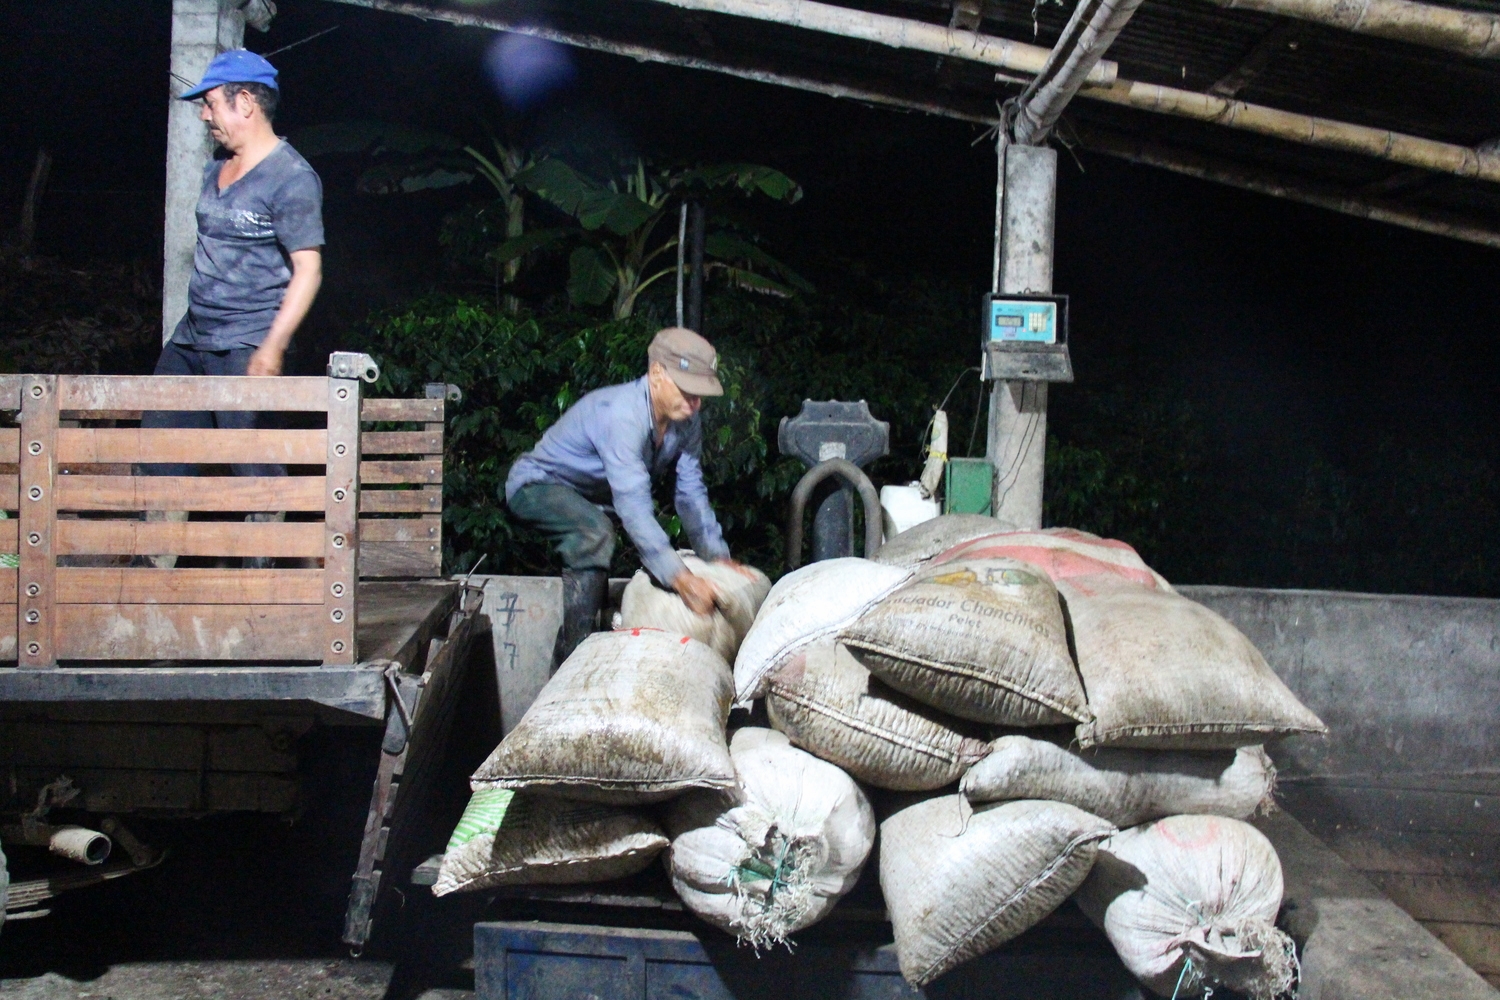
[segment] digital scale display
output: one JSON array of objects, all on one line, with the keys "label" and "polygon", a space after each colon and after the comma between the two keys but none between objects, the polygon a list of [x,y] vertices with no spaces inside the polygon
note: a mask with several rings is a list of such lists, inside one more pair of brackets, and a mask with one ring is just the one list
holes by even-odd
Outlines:
[{"label": "digital scale display", "polygon": [[992,298],[988,300],[989,310],[988,334],[991,341],[1016,341],[1032,343],[1053,344],[1058,343],[1058,302],[1050,300],[1035,300]]},{"label": "digital scale display", "polygon": [[1073,375],[1068,346],[1068,296],[1018,293],[984,295],[981,316],[982,371],[986,379],[1001,380],[1072,382]]}]

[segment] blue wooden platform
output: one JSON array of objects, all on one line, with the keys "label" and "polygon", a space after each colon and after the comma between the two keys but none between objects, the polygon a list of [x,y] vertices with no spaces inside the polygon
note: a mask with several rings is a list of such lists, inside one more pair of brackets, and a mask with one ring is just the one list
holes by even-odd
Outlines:
[{"label": "blue wooden platform", "polygon": [[802,944],[793,955],[782,948],[758,955],[713,930],[699,932],[524,921],[497,921],[474,925],[475,1000],[892,1000],[924,997],[980,1000],[1143,1000],[1142,992],[1105,943],[1093,934],[1079,934],[1074,945],[1055,939],[1028,942],[1029,935],[957,969],[921,991],[911,988],[901,977],[893,945],[821,940]]}]

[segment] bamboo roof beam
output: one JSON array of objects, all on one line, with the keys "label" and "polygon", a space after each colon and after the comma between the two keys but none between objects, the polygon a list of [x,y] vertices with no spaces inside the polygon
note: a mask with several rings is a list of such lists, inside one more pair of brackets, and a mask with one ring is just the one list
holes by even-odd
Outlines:
[{"label": "bamboo roof beam", "polygon": [[1403,0],[1210,0],[1222,8],[1254,10],[1322,24],[1341,29],[1456,52],[1470,57],[1500,58],[1500,15]]},{"label": "bamboo roof beam", "polygon": [[[1427,170],[1500,182],[1500,150],[1479,150],[1336,121],[1282,111],[1168,87],[1118,80],[1110,87],[1085,87],[1078,96],[1244,129],[1298,143],[1362,154]],[[872,86],[819,80],[803,75],[670,52],[661,49],[537,25],[518,14],[513,18],[433,7],[414,0],[330,0],[356,6],[466,26],[517,33],[648,62],[716,72],[758,82],[993,125],[996,115],[967,112],[927,99],[892,94]]]},{"label": "bamboo roof beam", "polygon": [[1244,130],[1301,144],[1359,154],[1422,169],[1500,183],[1500,154],[1367,126],[1363,126],[1251,104],[1242,101],[1160,85],[1117,79],[1111,87],[1085,88],[1079,95],[1095,100]]},{"label": "bamboo roof beam", "polygon": [[1029,82],[1020,96],[1013,130],[1016,142],[1027,145],[1040,145],[1045,142],[1066,107],[1086,81],[1089,74],[1139,7],[1143,0],[1080,0],[1041,72]]},{"label": "bamboo roof beam", "polygon": [[1313,182],[1283,177],[1273,173],[1091,127],[1080,126],[1076,129],[1080,144],[1086,150],[1262,194],[1328,209],[1344,214],[1485,246],[1500,249],[1500,230],[1472,223],[1459,217],[1341,191]]},{"label": "bamboo roof beam", "polygon": [[[676,7],[765,21],[888,46],[970,61],[1029,76],[1040,74],[1052,52],[1045,47],[961,29],[809,0],[657,0]],[[1119,71],[1116,63],[1101,60],[1088,74],[1088,83],[1103,85],[1113,81]]]},{"label": "bamboo roof beam", "polygon": [[617,41],[590,34],[561,30],[541,25],[522,17],[511,18],[431,7],[414,0],[328,0],[337,3],[467,27],[525,35],[575,47],[657,64],[712,72],[741,79],[909,111],[914,111],[992,126],[998,117],[992,113],[985,115],[960,111],[949,106],[918,98],[894,95],[867,87],[828,80],[820,80],[779,71],[731,63],[721,58],[712,59],[680,54],[649,46]]}]

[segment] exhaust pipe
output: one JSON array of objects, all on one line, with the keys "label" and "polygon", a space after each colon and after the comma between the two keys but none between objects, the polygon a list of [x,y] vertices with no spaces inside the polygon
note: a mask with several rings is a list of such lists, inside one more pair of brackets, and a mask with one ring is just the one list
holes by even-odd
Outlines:
[{"label": "exhaust pipe", "polygon": [[24,826],[9,826],[0,831],[0,838],[9,843],[13,843],[47,847],[51,853],[87,865],[97,865],[106,860],[111,852],[113,844],[107,835],[85,827],[74,825],[53,826],[31,823]]},{"label": "exhaust pipe", "polygon": [[112,840],[104,834],[81,826],[70,825],[53,828],[47,844],[51,853],[88,865],[97,865],[107,859],[112,849]]}]

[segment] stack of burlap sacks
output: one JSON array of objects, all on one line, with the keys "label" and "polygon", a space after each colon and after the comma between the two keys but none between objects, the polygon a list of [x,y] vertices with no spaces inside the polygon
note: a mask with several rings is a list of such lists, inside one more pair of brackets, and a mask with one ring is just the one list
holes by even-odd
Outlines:
[{"label": "stack of burlap sacks", "polygon": [[[473,777],[474,798],[449,847],[437,893],[515,882],[589,882],[638,872],[664,851],[673,886],[690,910],[757,947],[773,944],[824,916],[855,883],[876,839],[876,812],[863,786],[879,790],[879,874],[903,974],[918,986],[1024,932],[1071,896],[1108,937],[1131,972],[1163,996],[1192,997],[1222,985],[1267,1000],[1292,988],[1296,961],[1291,941],[1274,924],[1282,896],[1281,867],[1269,842],[1243,819],[1270,803],[1275,770],[1260,744],[1277,737],[1326,730],[1277,678],[1245,637],[1215,613],[1180,596],[1127,545],[1069,529],[1001,533],[988,517],[941,517],[895,537],[875,558],[818,562],[770,583],[720,566],[692,565],[722,587],[721,612],[696,617],[640,574],[627,588],[620,630],[591,637],[560,669],[525,717]],[[725,732],[731,704],[749,707],[762,698],[769,726]]]}]

